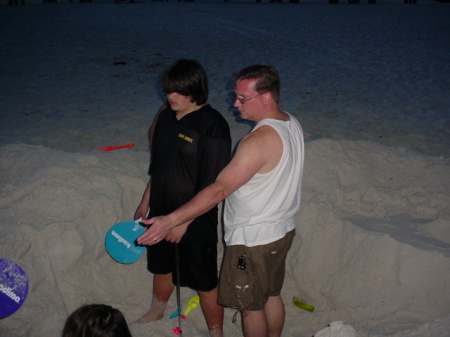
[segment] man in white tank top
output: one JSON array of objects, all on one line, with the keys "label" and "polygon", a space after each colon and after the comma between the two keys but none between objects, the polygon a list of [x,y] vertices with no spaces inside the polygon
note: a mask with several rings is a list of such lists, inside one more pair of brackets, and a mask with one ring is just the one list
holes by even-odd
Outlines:
[{"label": "man in white tank top", "polygon": [[225,240],[227,245],[220,277],[219,294],[219,303],[227,307],[234,307],[242,312],[244,335],[248,337],[276,337],[281,336],[285,318],[284,305],[280,294],[284,279],[285,259],[295,233],[294,217],[299,208],[304,156],[304,144],[301,126],[293,116],[280,110],[278,106],[280,87],[278,75],[272,66],[254,65],[241,70],[236,77],[235,86],[236,97],[235,104],[243,118],[257,123],[252,131],[242,139],[232,160],[222,171],[215,182],[197,194],[192,200],[169,215],[145,220],[144,223],[153,225],[137,240],[140,244],[151,245],[165,239],[171,241],[177,240],[171,233],[172,229],[185,223],[204,213],[226,198],[224,214]]}]

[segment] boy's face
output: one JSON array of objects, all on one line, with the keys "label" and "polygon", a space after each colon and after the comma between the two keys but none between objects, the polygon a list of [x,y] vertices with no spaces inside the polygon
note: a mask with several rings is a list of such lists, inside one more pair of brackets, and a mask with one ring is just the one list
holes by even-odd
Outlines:
[{"label": "boy's face", "polygon": [[182,95],[176,92],[171,93],[167,94],[167,99],[172,109],[173,110],[179,114],[185,114],[190,112],[193,111],[193,108],[196,107],[196,103],[191,101],[191,97],[189,96]]}]

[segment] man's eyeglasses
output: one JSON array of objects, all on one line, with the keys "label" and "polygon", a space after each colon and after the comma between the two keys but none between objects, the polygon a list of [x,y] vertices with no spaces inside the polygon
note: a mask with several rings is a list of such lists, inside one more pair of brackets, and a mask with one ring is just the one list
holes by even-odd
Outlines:
[{"label": "man's eyeglasses", "polygon": [[235,102],[237,100],[242,104],[243,104],[248,101],[252,99],[262,95],[266,93],[266,92],[259,94],[255,96],[247,98],[241,97],[235,94],[232,95],[234,96],[232,96]]}]

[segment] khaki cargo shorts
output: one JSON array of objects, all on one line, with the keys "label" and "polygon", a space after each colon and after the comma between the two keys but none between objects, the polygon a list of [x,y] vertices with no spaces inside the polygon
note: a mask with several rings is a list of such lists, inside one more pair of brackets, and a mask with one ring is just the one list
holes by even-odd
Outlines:
[{"label": "khaki cargo shorts", "polygon": [[269,297],[280,295],[281,289],[283,285],[285,274],[285,261],[295,235],[295,230],[291,230],[282,238],[270,244],[251,247],[247,247],[243,245],[234,245],[226,247],[225,254],[220,275],[218,303],[223,306],[235,308],[239,310],[246,310],[255,311],[262,310]]}]

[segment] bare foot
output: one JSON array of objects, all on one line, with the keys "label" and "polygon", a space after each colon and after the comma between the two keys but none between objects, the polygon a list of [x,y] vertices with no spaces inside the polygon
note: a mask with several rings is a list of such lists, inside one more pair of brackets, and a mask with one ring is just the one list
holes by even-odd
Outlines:
[{"label": "bare foot", "polygon": [[137,323],[146,323],[159,320],[163,318],[165,316],[162,314],[151,311],[153,310],[151,308],[149,311],[142,316],[137,320]]},{"label": "bare foot", "polygon": [[137,320],[137,323],[145,323],[159,320],[163,318],[164,317],[164,313],[166,306],[167,302],[160,302],[154,299],[152,303],[151,307],[147,313],[146,313]]}]

